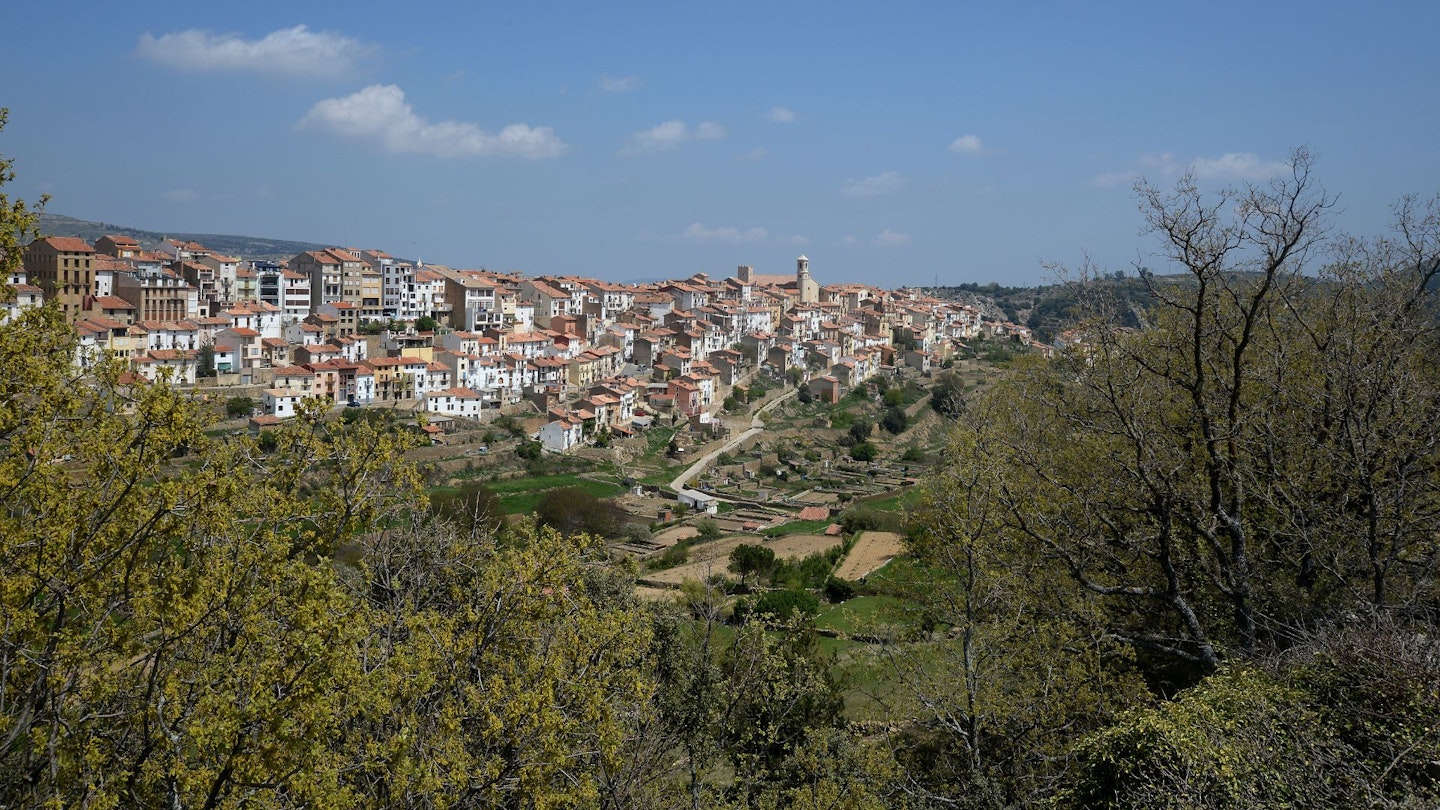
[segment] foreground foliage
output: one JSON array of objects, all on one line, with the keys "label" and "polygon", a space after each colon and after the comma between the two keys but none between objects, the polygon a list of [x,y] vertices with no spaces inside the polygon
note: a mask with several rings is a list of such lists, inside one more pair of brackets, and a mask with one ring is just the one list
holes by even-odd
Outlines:
[{"label": "foreground foliage", "polygon": [[[757,546],[732,558],[743,582],[785,584],[732,611],[716,587],[688,582],[676,604],[644,605],[589,532],[606,528],[582,490],[555,492],[537,519],[508,523],[482,487],[428,506],[404,453],[414,438],[380,418],[333,419],[313,408],[263,438],[206,435],[212,423],[187,393],[104,364],[81,378],[72,368],[76,338],[52,304],[0,326],[0,804],[7,807],[854,808],[1434,806],[1440,799],[1440,657],[1433,642],[1440,501],[1440,344],[1432,289],[1440,272],[1440,208],[1402,203],[1392,239],[1342,242],[1314,269],[1328,201],[1315,192],[1303,153],[1287,181],[1209,200],[1187,179],[1171,194],[1142,189],[1150,224],[1185,283],[1141,281],[1154,303],[1145,329],[1119,329],[1098,300],[1086,341],[1051,363],[1022,358],[986,393],[942,404],[957,426],[946,464],[928,483],[909,531],[910,573],[885,596],[906,606],[906,622],[873,638],[903,699],[886,723],[848,727],[834,666],[812,630],[818,587],[843,600],[855,587],[832,579],[829,555],[782,567]],[[0,196],[0,270],[14,267],[34,221],[26,207]],[[878,519],[858,506],[841,519],[849,529]]]}]

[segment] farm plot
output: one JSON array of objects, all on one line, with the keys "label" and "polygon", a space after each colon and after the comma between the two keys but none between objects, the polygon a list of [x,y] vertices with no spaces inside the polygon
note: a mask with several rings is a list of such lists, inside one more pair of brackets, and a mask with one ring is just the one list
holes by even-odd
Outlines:
[{"label": "farm plot", "polygon": [[691,547],[691,560],[684,565],[646,575],[643,579],[644,584],[665,587],[677,587],[687,579],[703,580],[712,575],[726,573],[729,555],[734,548],[745,543],[764,546],[773,550],[778,559],[800,559],[814,553],[825,551],[841,543],[841,538],[812,534],[800,534],[765,540],[759,537],[731,537]]},{"label": "farm plot", "polygon": [[877,570],[896,557],[904,553],[904,548],[901,535],[892,532],[866,531],[859,536],[850,552],[842,562],[836,573],[837,577],[848,580],[858,580]]}]

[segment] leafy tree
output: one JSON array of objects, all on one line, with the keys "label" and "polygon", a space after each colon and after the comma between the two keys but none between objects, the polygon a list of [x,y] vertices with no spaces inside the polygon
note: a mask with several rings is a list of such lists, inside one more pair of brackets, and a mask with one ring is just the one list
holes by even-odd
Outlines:
[{"label": "leafy tree", "polygon": [[416,330],[422,332],[433,332],[439,328],[439,323],[431,316],[426,315],[418,318],[415,323]]},{"label": "leafy tree", "polygon": [[247,417],[252,413],[255,407],[255,403],[252,398],[245,396],[236,396],[228,399],[226,403],[226,415],[232,418]]},{"label": "leafy tree", "polygon": [[958,375],[952,372],[946,372],[938,375],[932,390],[931,407],[943,416],[953,419],[957,418],[963,413],[965,405],[964,398],[964,384]]},{"label": "leafy tree", "polygon": [[896,406],[891,406],[886,409],[882,417],[881,422],[882,427],[891,434],[898,435],[904,432],[908,427],[908,419],[903,408]]},{"label": "leafy tree", "polygon": [[764,546],[753,544],[740,544],[730,552],[728,570],[740,576],[742,583],[751,575],[762,576],[775,566],[776,558],[774,550]]},{"label": "leafy tree", "polygon": [[903,389],[899,388],[890,388],[884,391],[882,398],[884,404],[889,408],[896,408],[902,406],[905,401],[905,393]]},{"label": "leafy tree", "polygon": [[649,690],[650,623],[635,598],[597,568],[605,549],[587,536],[567,536],[527,521],[515,526],[505,542],[475,540],[428,523],[368,536],[365,546],[367,578],[356,583],[373,618],[364,646],[373,663],[366,676],[367,698],[336,751],[341,761],[355,763],[344,776],[355,792],[377,806],[617,806],[600,799],[623,789],[634,718],[642,716]]},{"label": "leafy tree", "polygon": [[538,441],[522,439],[518,445],[516,451],[518,457],[524,460],[531,461],[539,459],[543,452],[543,445]]},{"label": "leafy tree", "polygon": [[[1295,630],[1356,609],[1423,602],[1432,596],[1436,558],[1429,552],[1440,520],[1440,471],[1428,449],[1440,440],[1440,355],[1431,281],[1440,273],[1440,208],[1407,201],[1397,209],[1397,238],[1340,243],[1335,264],[1310,267],[1330,201],[1315,190],[1308,154],[1296,154],[1290,176],[1271,185],[1208,197],[1187,177],[1170,194],[1145,186],[1141,199],[1165,259],[1185,274],[1183,285],[1144,276],[1155,301],[1149,328],[1136,332],[1093,321],[1089,343],[1052,363],[1021,361],[967,418],[1000,464],[985,466],[993,480],[975,491],[999,499],[991,531],[1025,537],[1015,562],[1054,567],[1105,611],[1110,632],[1150,654],[1212,672],[1230,650],[1244,656],[1269,643],[1284,644]],[[1103,315],[1103,298],[1091,306]]]},{"label": "leafy tree", "polygon": [[849,454],[851,458],[857,461],[866,462],[872,461],[878,457],[878,450],[871,442],[862,442],[855,445],[849,449]]},{"label": "leafy tree", "polygon": [[735,610],[735,621],[740,624],[755,620],[773,623],[783,623],[812,618],[818,613],[819,603],[815,596],[807,591],[787,588],[787,589],[768,591],[752,601],[743,599],[737,603]]},{"label": "leafy tree", "polygon": [[874,424],[868,421],[858,421],[850,425],[848,432],[849,436],[854,442],[858,443],[867,441],[870,437],[873,431]]},{"label": "leafy tree", "polygon": [[547,491],[535,508],[535,518],[541,525],[550,527],[565,534],[588,533],[603,537],[615,534],[621,523],[621,516],[617,507],[607,501],[601,500],[581,487],[566,487]]},{"label": "leafy tree", "polygon": [[697,539],[706,542],[718,539],[722,533],[718,525],[715,520],[709,518],[705,518],[696,522]]},{"label": "leafy tree", "polygon": [[212,344],[206,343],[198,350],[197,357],[197,378],[213,378],[217,376],[216,361],[216,353]]},{"label": "leafy tree", "polygon": [[891,513],[882,512],[864,503],[851,506],[839,515],[838,521],[845,531],[852,534],[864,531],[895,531],[900,528],[898,519]]},{"label": "leafy tree", "polygon": [[1096,808],[1150,806],[1218,807],[1341,806],[1397,807],[1434,806],[1440,795],[1431,772],[1440,744],[1433,732],[1438,707],[1431,696],[1440,681],[1433,639],[1383,619],[1341,629],[1324,630],[1284,656],[1254,664],[1232,663],[1170,702],[1133,713],[1082,742],[1076,777],[1061,794],[1060,806]]}]

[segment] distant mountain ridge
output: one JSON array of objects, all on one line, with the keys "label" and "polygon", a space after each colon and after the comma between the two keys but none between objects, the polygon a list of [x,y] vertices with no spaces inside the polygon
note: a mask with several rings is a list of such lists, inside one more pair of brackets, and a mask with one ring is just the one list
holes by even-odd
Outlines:
[{"label": "distant mountain ridge", "polygon": [[241,256],[246,259],[287,259],[305,251],[325,249],[334,245],[297,241],[236,235],[152,231],[114,224],[83,220],[63,215],[45,212],[40,215],[39,226],[41,233],[47,236],[74,236],[92,243],[101,236],[109,234],[131,236],[148,249],[153,249],[167,238],[196,242],[218,253]]}]

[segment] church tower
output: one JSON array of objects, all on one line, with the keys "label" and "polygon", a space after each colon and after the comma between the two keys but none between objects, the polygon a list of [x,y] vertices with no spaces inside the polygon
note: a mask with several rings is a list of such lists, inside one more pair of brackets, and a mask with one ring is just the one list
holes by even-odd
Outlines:
[{"label": "church tower", "polygon": [[797,285],[797,294],[799,303],[805,304],[818,302],[819,296],[818,284],[811,279],[809,268],[809,260],[806,256],[802,255],[797,258],[797,269],[796,273]]}]

